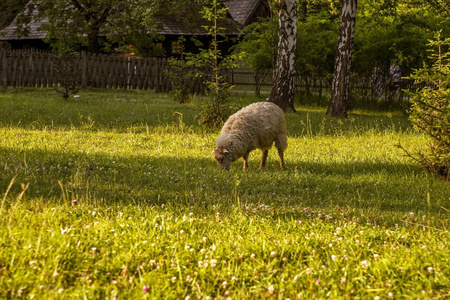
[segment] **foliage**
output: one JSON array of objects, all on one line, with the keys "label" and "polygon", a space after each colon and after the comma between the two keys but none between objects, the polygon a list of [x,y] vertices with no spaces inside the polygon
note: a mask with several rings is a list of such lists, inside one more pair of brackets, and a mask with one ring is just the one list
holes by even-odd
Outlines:
[{"label": "foliage", "polygon": [[208,97],[207,101],[201,106],[201,110],[197,116],[199,124],[215,127],[220,127],[226,120],[233,110],[228,101],[228,97],[233,86],[232,86],[225,82],[221,82],[217,83],[209,81],[210,82],[206,82],[206,94]]},{"label": "foliage", "polygon": [[180,103],[186,103],[191,101],[194,94],[194,87],[197,76],[201,76],[195,68],[191,60],[186,60],[185,58],[184,47],[185,37],[179,38],[179,43],[181,50],[181,59],[176,59],[174,58],[169,61],[170,69],[166,73],[169,77],[171,81],[172,91],[174,96],[174,100]]},{"label": "foliage", "polygon": [[278,33],[276,20],[264,22],[256,22],[245,27],[241,34],[242,38],[236,49],[241,52],[243,63],[255,72],[256,89],[255,94],[260,97],[261,85],[266,77],[270,75],[275,64],[277,52],[277,47]]},{"label": "foliage", "polygon": [[70,95],[77,93],[81,86],[81,71],[78,62],[79,56],[77,53],[69,51],[63,51],[55,54],[55,62],[54,69],[56,81],[55,90],[60,94],[63,99],[67,101]]},{"label": "foliage", "polygon": [[415,84],[420,85],[415,92],[410,92],[412,104],[410,114],[410,119],[415,129],[424,132],[432,138],[427,153],[419,153],[414,156],[416,160],[430,172],[440,174],[449,180],[450,170],[450,48],[450,38],[442,39],[439,31],[433,40],[427,45],[434,49],[430,57],[434,61],[431,67],[424,64],[423,68],[414,71],[410,78],[414,80]]},{"label": "foliage", "polygon": [[[202,26],[212,38],[211,45],[208,49],[204,49],[199,53],[188,58],[198,67],[202,67],[212,71],[212,77],[205,76],[206,93],[209,97],[205,104],[204,104],[198,117],[199,123],[210,126],[220,126],[227,118],[231,109],[227,102],[227,97],[232,86],[226,83],[223,74],[224,71],[234,66],[236,62],[239,58],[239,54],[233,53],[225,57],[219,48],[219,44],[226,39],[225,32],[227,28],[226,20],[227,16],[227,8],[221,5],[218,0],[213,0],[211,5],[205,5],[201,11],[202,17],[210,24]],[[203,77],[206,74],[198,74]]]},{"label": "foliage", "polygon": [[[272,148],[265,172],[256,171],[260,154],[252,153],[249,159],[250,169],[242,173],[240,165],[233,165],[230,172],[221,172],[211,156],[218,130],[198,125],[194,119],[199,107],[175,102],[167,95],[145,91],[86,90],[77,101],[62,103],[51,89],[7,89],[0,96],[0,158],[0,298],[73,299],[77,298],[158,299],[215,298],[252,299],[341,298],[368,299],[411,298],[444,299],[449,294],[450,274],[448,259],[450,218],[448,214],[450,185],[411,164],[393,144],[399,140],[415,148],[427,139],[413,130],[402,112],[382,113],[357,111],[344,121],[325,117],[323,108],[297,107],[299,114],[286,115],[289,146],[285,154],[287,165],[285,172],[280,170]],[[240,96],[228,99],[236,106],[242,106],[260,99]]]}]

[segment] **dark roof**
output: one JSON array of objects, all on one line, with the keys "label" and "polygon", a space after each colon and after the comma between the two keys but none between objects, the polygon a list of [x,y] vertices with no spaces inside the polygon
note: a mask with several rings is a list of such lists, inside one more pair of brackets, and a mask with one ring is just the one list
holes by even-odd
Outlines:
[{"label": "dark roof", "polygon": [[224,4],[228,9],[228,11],[231,16],[239,25],[243,26],[248,25],[249,21],[262,1],[263,0],[232,0],[224,2]]},{"label": "dark roof", "polygon": [[32,13],[32,21],[28,24],[27,29],[27,34],[18,34],[18,26],[17,21],[18,15],[9,26],[0,31],[0,40],[22,40],[43,39],[47,36],[47,32],[40,30],[41,26],[48,21],[44,20],[36,21],[34,17],[37,15],[37,11],[33,10]]},{"label": "dark roof", "polygon": [[[200,36],[204,35],[208,35],[207,30],[202,26],[206,24],[198,23],[200,22],[192,23],[186,22],[181,18],[177,16],[161,16],[156,18],[156,26],[155,33],[163,35],[196,35]],[[238,35],[240,31],[239,28],[240,26],[233,19],[229,17],[222,26],[226,28],[225,33],[232,35]]]}]

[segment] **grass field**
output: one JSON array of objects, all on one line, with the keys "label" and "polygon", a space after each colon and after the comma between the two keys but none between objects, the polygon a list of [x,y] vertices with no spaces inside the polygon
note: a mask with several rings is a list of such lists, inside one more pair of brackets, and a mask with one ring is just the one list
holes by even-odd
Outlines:
[{"label": "grass field", "polygon": [[[257,171],[260,155],[257,150],[250,155],[249,170],[242,172],[242,161],[233,163],[230,173],[220,170],[211,155],[219,129],[198,126],[195,118],[202,98],[197,98],[193,104],[179,105],[167,95],[141,91],[88,90],[80,93],[80,97],[64,102],[52,90],[10,89],[0,95],[0,299],[69,299],[280,299],[444,299],[450,297],[450,234],[450,185],[440,178],[425,173],[394,146],[399,143],[409,150],[424,147],[427,137],[412,131],[405,115],[400,112],[354,111],[347,120],[325,118],[325,109],[320,107],[297,107],[299,113],[286,115],[289,134],[286,156],[287,169],[280,172],[276,152],[271,150],[265,171]],[[230,100],[236,108],[259,100],[249,95],[237,95]]]}]

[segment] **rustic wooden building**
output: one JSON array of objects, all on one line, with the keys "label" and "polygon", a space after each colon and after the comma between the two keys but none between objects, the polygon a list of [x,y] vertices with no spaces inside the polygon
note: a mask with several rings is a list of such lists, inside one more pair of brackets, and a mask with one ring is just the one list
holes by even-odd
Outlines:
[{"label": "rustic wooden building", "polygon": [[[183,16],[162,16],[157,19],[157,25],[156,33],[162,37],[153,46],[161,51],[155,51],[155,49],[144,49],[143,55],[147,56],[150,54],[158,56],[176,57],[181,55],[181,51],[179,41],[180,37],[184,37],[185,41],[183,45],[185,52],[197,53],[201,47],[208,47],[211,40],[207,32],[200,23],[185,22]],[[266,0],[232,0],[223,2],[223,5],[228,8],[228,14],[226,22],[226,35],[228,38],[225,42],[221,43],[222,50],[226,51],[235,43],[241,29],[245,26],[256,21],[260,17],[267,17],[270,13],[269,7]],[[32,20],[29,25],[29,32],[21,34],[15,19],[11,24],[0,32],[0,41],[8,42],[12,49],[30,49],[47,50],[51,47],[43,41],[47,33],[41,29],[42,24],[45,24],[45,20],[38,21]],[[188,13],[198,14],[198,10],[194,9]]]}]

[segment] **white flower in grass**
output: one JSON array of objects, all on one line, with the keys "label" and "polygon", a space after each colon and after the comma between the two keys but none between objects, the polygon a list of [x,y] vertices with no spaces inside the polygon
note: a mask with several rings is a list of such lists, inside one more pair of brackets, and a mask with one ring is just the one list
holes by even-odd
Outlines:
[{"label": "white flower in grass", "polygon": [[361,267],[365,269],[368,268],[369,264],[370,263],[366,260],[365,260],[361,262]]},{"label": "white flower in grass", "polygon": [[307,268],[305,272],[307,275],[310,275],[311,273],[312,272],[310,268]]},{"label": "white flower in grass", "polygon": [[276,253],[277,252],[273,251],[270,253],[270,257],[271,255],[272,257],[276,255]]},{"label": "white flower in grass", "polygon": [[427,270],[429,273],[432,273],[433,269],[432,267],[428,267]]},{"label": "white flower in grass", "polygon": [[253,260],[254,259],[256,255],[252,253],[250,256]]},{"label": "white flower in grass", "polygon": [[177,279],[178,278],[174,276],[174,277],[171,278],[171,282],[174,283],[176,283]]},{"label": "white flower in grass", "polygon": [[331,255],[331,257],[332,261],[336,261],[337,257],[336,255]]},{"label": "white flower in grass", "polygon": [[216,267],[217,263],[217,260],[215,259],[211,259],[210,262],[211,267]]},{"label": "white flower in grass", "polygon": [[275,293],[275,289],[273,285],[269,285],[268,289],[268,293],[271,295],[273,295]]},{"label": "white flower in grass", "polygon": [[378,254],[374,254],[374,258],[376,261],[379,257],[379,255]]}]

